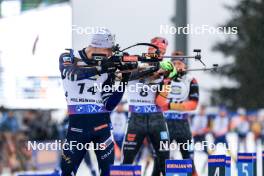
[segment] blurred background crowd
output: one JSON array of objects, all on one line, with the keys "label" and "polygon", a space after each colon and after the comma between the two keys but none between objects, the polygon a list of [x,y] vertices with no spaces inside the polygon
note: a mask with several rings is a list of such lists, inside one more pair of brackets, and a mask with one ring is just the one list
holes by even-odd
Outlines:
[{"label": "blurred background crowd", "polygon": [[37,142],[59,139],[61,134],[60,131],[62,125],[51,119],[51,115],[50,111],[36,110],[12,110],[1,107],[0,116],[0,174],[3,168],[8,168],[12,172],[24,170],[30,170],[34,169],[34,165],[32,162],[32,151],[28,150],[27,142],[29,141],[39,141]]},{"label": "blurred background crowd", "polygon": [[[10,172],[33,170],[37,169],[36,163],[32,151],[28,150],[28,141],[46,142],[58,140],[63,140],[67,127],[68,120],[66,115],[62,121],[58,122],[55,117],[52,117],[51,111],[37,110],[12,110],[1,107],[0,120],[0,174],[5,168]],[[249,149],[248,147],[247,140],[248,136],[253,136],[256,147],[264,144],[264,110],[251,111],[241,108],[234,112],[233,111],[229,111],[224,107],[212,107],[200,106],[199,112],[190,114],[189,118],[190,126],[193,136],[193,143],[211,140],[207,137],[212,136],[215,143],[236,143],[237,145],[232,153],[241,152],[256,152],[257,148]],[[112,121],[114,138],[117,144],[115,148],[116,152],[116,162],[119,162],[121,158],[121,153],[120,153],[127,123],[128,115],[126,104],[121,102],[111,116]],[[92,168],[97,166],[91,166],[90,160],[86,160],[87,166]],[[234,136],[233,141],[228,140],[227,137],[230,134]],[[205,148],[204,152],[210,154],[210,150]],[[139,160],[143,158],[138,158]]]},{"label": "blurred background crowd", "polygon": [[[27,141],[46,142],[64,138],[67,125],[66,105],[58,67],[58,58],[65,48],[81,49],[87,45],[92,33],[99,27],[106,27],[116,34],[116,41],[122,48],[138,42],[147,42],[155,36],[165,37],[169,42],[167,54],[181,50],[187,55],[192,54],[194,49],[198,48],[202,50],[202,57],[209,68],[213,64],[219,64],[220,68],[218,72],[192,72],[191,76],[195,77],[199,83],[200,105],[198,111],[190,113],[189,120],[194,142],[200,142],[206,139],[212,143],[226,143],[231,146],[234,155],[239,151],[254,152],[263,145],[264,137],[264,93],[263,89],[264,85],[264,54],[263,50],[264,42],[264,0],[205,0],[201,1],[193,0],[144,0],[125,1],[121,0],[96,0],[92,1],[82,0],[0,0],[0,106],[0,168],[0,173],[7,173],[25,170],[36,170],[57,167],[58,157],[57,152],[40,152],[27,150]],[[160,32],[160,26],[184,27],[188,24],[199,27],[205,25],[213,27],[237,27],[238,31],[236,35],[219,34],[215,35],[207,33],[199,35],[172,34]],[[112,121],[116,143],[116,162],[120,161],[121,157],[120,149],[122,145],[127,119],[127,108],[125,103],[121,103],[112,114]],[[189,68],[198,68],[202,66],[197,62],[190,61],[188,64]],[[88,155],[84,160],[91,171],[91,159]],[[141,47],[138,51],[132,51],[138,54],[144,51]],[[206,155],[213,151],[205,150]]]}]

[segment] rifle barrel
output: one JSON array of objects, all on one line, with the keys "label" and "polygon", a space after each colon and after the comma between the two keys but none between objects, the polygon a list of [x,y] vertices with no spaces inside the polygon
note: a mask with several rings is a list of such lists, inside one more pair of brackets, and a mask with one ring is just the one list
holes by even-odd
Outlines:
[{"label": "rifle barrel", "polygon": [[163,56],[163,58],[196,58],[196,56]]},{"label": "rifle barrel", "polygon": [[215,68],[200,68],[192,69],[188,69],[186,70],[187,72],[192,71],[211,71],[215,69],[218,69],[214,67]]}]

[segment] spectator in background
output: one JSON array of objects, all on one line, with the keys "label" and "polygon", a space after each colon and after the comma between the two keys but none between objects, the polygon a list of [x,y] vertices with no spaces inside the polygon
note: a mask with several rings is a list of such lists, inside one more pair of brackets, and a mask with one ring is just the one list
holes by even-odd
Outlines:
[{"label": "spectator in background", "polygon": [[215,144],[221,143],[225,144],[228,149],[228,143],[226,137],[227,132],[228,134],[229,126],[229,119],[227,115],[227,110],[225,108],[221,107],[218,114],[213,121],[213,123],[212,132],[215,140],[214,141]]},{"label": "spectator in background", "polygon": [[127,121],[127,115],[128,115],[127,111],[125,111],[124,107],[125,103],[123,102],[121,102],[116,108],[116,110],[111,113],[111,121],[113,128],[113,132],[115,141],[120,148],[122,147],[122,144],[124,136],[126,131]]},{"label": "spectator in background", "polygon": [[32,151],[30,150],[28,150],[27,143],[28,139],[26,135],[21,131],[20,131],[16,134],[15,138],[16,154],[17,160],[19,163],[19,170],[25,170],[23,171],[30,170],[34,169],[34,164],[32,160]]},{"label": "spectator in background", "polygon": [[[206,114],[206,107],[202,105],[198,114],[194,116],[193,121],[192,119],[192,124],[191,129],[192,127],[192,133],[194,141],[194,143],[199,143],[197,142],[203,143],[201,142],[206,141],[205,137],[209,130],[208,126],[209,126],[208,122],[208,118]],[[208,152],[207,147],[205,145],[205,149],[204,153],[205,151],[208,155]]]},{"label": "spectator in background", "polygon": [[243,144],[244,148],[244,152],[248,152],[247,147],[247,140],[246,142],[248,132],[250,131],[250,125],[248,121],[247,115],[246,114],[246,110],[242,108],[239,108],[237,111],[238,116],[233,117],[231,124],[231,129],[236,131],[238,135],[237,151],[240,152],[240,147],[241,143]]},{"label": "spectator in background", "polygon": [[0,107],[0,128],[1,126],[1,125],[4,119],[4,115],[6,112],[7,111],[5,107],[1,106]]},{"label": "spectator in background", "polygon": [[0,131],[0,174],[1,176],[4,165],[4,141],[3,143],[4,140],[3,135]]},{"label": "spectator in background", "polygon": [[50,140],[57,139],[59,136],[57,125],[51,118],[51,112],[49,111],[43,111],[39,110],[39,111],[34,110],[30,110],[25,112],[24,112],[23,116],[22,125],[22,130],[28,132],[29,138],[31,140]]},{"label": "spectator in background", "polygon": [[19,161],[17,159],[17,149],[15,143],[15,135],[10,132],[4,132],[3,134],[3,138],[5,142],[4,146],[5,154],[4,152],[5,156],[4,154],[5,159],[5,163],[10,170],[12,174],[13,173],[16,171],[19,171]]},{"label": "spectator in background", "polygon": [[113,132],[114,140],[116,145],[115,146],[115,150],[116,158],[117,160],[121,160],[121,152],[123,140],[126,132],[127,120],[128,116],[128,112],[124,110],[126,109],[124,108],[125,102],[121,102],[116,108],[116,110],[112,112],[110,116],[112,125],[113,127]]},{"label": "spectator in background", "polygon": [[264,109],[262,109],[258,111],[258,116],[259,122],[261,126],[261,142],[263,146],[264,142]]},{"label": "spectator in background", "polygon": [[13,111],[8,111],[7,115],[4,118],[1,124],[1,128],[0,126],[1,131],[15,133],[19,130],[19,126],[16,116],[15,116]]},{"label": "spectator in background", "polygon": [[23,116],[22,125],[22,129],[27,132],[30,140],[40,140],[44,138],[42,138],[42,134],[39,129],[38,131],[39,125],[38,126],[39,122],[41,126],[44,126],[45,129],[46,125],[47,124],[43,125],[44,124],[41,125],[41,123],[37,120],[36,119],[37,114],[35,110],[29,110],[25,112],[24,112]]},{"label": "spectator in background", "polygon": [[258,119],[258,114],[255,112],[253,113],[248,116],[250,124],[250,127],[252,132],[254,136],[254,141],[255,143],[254,148],[255,146],[255,151],[257,151],[258,142],[260,142],[261,134],[261,124]]}]

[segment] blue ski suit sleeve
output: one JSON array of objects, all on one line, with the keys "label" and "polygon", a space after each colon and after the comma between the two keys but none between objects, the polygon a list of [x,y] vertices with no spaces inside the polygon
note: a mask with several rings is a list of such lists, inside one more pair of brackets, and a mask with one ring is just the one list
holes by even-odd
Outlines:
[{"label": "blue ski suit sleeve", "polygon": [[109,111],[112,111],[118,104],[121,100],[123,96],[125,89],[126,83],[128,83],[124,80],[121,80],[120,84],[115,88],[117,86],[113,86],[115,81],[115,76],[114,74],[110,74],[109,73],[108,78],[103,84],[103,90],[101,94],[105,108]]},{"label": "blue ski suit sleeve", "polygon": [[62,79],[68,79],[72,81],[76,81],[86,79],[90,77],[92,77],[99,74],[99,73],[96,67],[80,67],[76,66],[73,62],[73,57],[72,59],[69,53],[62,53],[59,59],[59,67],[61,74]]}]

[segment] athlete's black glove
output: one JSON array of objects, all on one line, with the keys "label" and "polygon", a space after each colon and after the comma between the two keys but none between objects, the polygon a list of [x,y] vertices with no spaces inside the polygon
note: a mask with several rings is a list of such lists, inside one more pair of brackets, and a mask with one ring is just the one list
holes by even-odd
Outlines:
[{"label": "athlete's black glove", "polygon": [[116,72],[117,68],[114,63],[115,62],[110,61],[112,60],[105,59],[103,60],[102,60],[100,65],[101,67],[101,71],[99,72],[104,73],[112,73]]},{"label": "athlete's black glove", "polygon": [[122,77],[121,82],[128,82],[131,74],[131,72],[127,72],[129,73],[122,73]]}]

